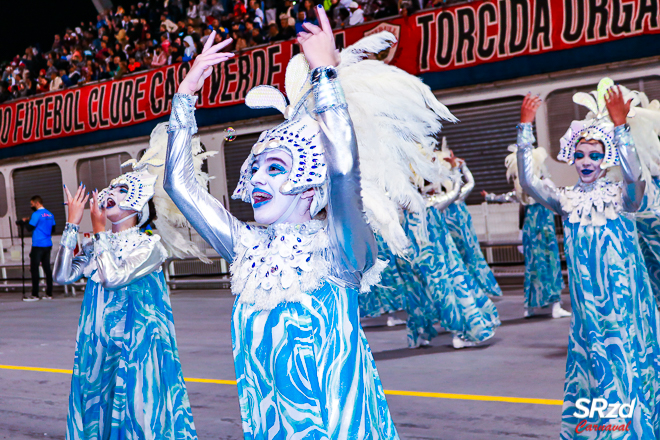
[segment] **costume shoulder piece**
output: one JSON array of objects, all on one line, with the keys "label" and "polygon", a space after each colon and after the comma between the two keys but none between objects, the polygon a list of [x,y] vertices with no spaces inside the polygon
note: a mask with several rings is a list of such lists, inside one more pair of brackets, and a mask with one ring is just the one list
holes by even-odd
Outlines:
[{"label": "costume shoulder piece", "polygon": [[612,181],[606,178],[602,178],[591,184],[585,184],[581,182],[574,186],[563,188],[560,192],[560,200],[563,210],[568,216],[569,223],[578,223],[582,226],[601,226],[605,225],[608,219],[613,220],[617,218],[622,210],[622,183]]}]

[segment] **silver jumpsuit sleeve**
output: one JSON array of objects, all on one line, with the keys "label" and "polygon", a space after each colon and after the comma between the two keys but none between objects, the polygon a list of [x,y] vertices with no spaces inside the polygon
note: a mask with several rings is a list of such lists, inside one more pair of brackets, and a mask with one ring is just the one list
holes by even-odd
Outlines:
[{"label": "silver jumpsuit sleeve", "polygon": [[532,153],[535,140],[532,130],[532,124],[518,124],[517,160],[519,181],[524,191],[535,200],[554,212],[561,215],[562,211],[558,190],[552,185],[547,183],[547,179],[541,179],[535,175]]},{"label": "silver jumpsuit sleeve", "polygon": [[454,170],[451,177],[453,185],[450,191],[440,194],[435,194],[426,197],[426,203],[427,207],[433,207],[438,210],[443,211],[460,197],[463,184],[460,173],[456,170]]},{"label": "silver jumpsuit sleeve", "polygon": [[53,279],[56,284],[63,285],[71,284],[82,278],[85,267],[90,263],[90,257],[83,252],[74,257],[74,253],[77,242],[77,237],[79,226],[71,223],[67,222],[61,238],[60,245],[55,261],[53,271]]},{"label": "silver jumpsuit sleeve", "polygon": [[456,202],[463,202],[469,195],[474,189],[475,183],[473,176],[469,169],[464,162],[461,166],[461,171],[465,182],[461,189],[460,194]]},{"label": "silver jumpsuit sleeve", "polygon": [[504,194],[497,195],[493,193],[488,193],[485,197],[486,202],[504,203],[510,203],[518,201],[513,190],[509,192]]},{"label": "silver jumpsuit sleeve", "polygon": [[342,89],[333,67],[316,68],[312,74],[312,87],[314,94],[326,162],[328,167],[329,195],[327,209],[330,246],[334,259],[333,275],[345,282],[355,285],[359,285],[363,274],[374,265],[377,259],[377,248],[373,232],[365,219],[361,193],[361,183],[357,140]]},{"label": "silver jumpsuit sleeve", "polygon": [[149,274],[158,269],[167,258],[166,252],[159,240],[155,239],[143,242],[134,248],[130,255],[125,258],[119,259],[114,255],[112,248],[105,232],[99,234],[99,238],[94,240],[94,252],[97,266],[98,274],[101,284],[105,289],[114,290],[124,287],[132,282]]},{"label": "silver jumpsuit sleeve", "polygon": [[164,188],[176,205],[199,234],[226,260],[231,263],[234,258],[234,239],[242,223],[230,214],[219,201],[212,196],[196,179],[191,149],[192,136],[197,132],[194,110],[197,97],[183,94],[175,94],[172,103],[172,111],[169,124],[168,146],[165,167]]},{"label": "silver jumpsuit sleeve", "polygon": [[622,199],[624,212],[636,212],[640,208],[645,190],[646,184],[642,179],[642,169],[639,157],[628,124],[624,124],[614,128],[615,142],[618,149],[623,179],[623,186]]}]

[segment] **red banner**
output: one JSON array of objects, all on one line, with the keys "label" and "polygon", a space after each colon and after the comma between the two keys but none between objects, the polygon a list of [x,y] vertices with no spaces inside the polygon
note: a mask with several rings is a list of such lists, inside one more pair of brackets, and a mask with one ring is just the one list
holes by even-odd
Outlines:
[{"label": "red banner", "polygon": [[[523,55],[532,55],[602,43],[644,34],[660,34],[659,0],[483,0],[423,12],[407,17],[365,24],[335,32],[338,46],[347,46],[370,34],[384,30],[392,32],[399,40],[385,60],[411,73],[417,74],[463,68],[500,61]],[[179,64],[130,76],[120,80],[93,84],[16,101],[0,106],[0,147],[8,147],[31,142],[126,126],[159,118],[169,113],[171,101],[179,83],[190,67],[186,64]],[[246,51],[216,68],[201,92],[199,107],[208,108],[234,105],[243,102],[246,93],[255,85],[270,84],[283,89],[284,74],[288,60],[300,50],[293,40]]]}]

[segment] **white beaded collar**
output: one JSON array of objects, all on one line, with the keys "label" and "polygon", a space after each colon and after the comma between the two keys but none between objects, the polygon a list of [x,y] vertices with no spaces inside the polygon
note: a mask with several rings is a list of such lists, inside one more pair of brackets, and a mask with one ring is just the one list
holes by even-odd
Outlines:
[{"label": "white beaded collar", "polygon": [[560,200],[563,211],[568,214],[568,221],[571,223],[578,223],[582,226],[601,226],[605,225],[608,219],[613,220],[617,218],[622,210],[622,186],[621,182],[612,181],[606,176],[590,184],[586,184],[581,181],[574,186],[564,188],[560,194]]},{"label": "white beaded collar", "polygon": [[282,302],[301,302],[307,294],[319,288],[330,273],[330,264],[328,252],[329,242],[323,222],[314,220],[302,224],[282,224],[272,225],[266,228],[245,225],[239,234],[235,249],[236,257],[230,268],[232,276],[232,292],[238,296],[238,302],[253,305],[256,309],[265,310],[273,309]]}]

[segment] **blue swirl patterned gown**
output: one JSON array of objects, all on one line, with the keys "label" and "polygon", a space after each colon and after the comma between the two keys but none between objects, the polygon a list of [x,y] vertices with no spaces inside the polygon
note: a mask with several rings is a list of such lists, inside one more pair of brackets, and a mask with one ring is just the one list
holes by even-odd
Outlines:
[{"label": "blue swirl patterned gown", "polygon": [[539,203],[534,203],[525,206],[525,218],[523,228],[523,247],[525,259],[525,267],[524,290],[525,296],[524,303],[526,308],[545,307],[560,301],[561,297],[561,292],[564,286],[561,270],[561,263],[554,221],[554,213]]},{"label": "blue swirl patterned gown", "polygon": [[[243,431],[245,440],[325,439],[398,439],[371,351],[360,324],[358,293],[377,283],[385,263],[377,260],[377,247],[370,226],[364,221],[356,140],[339,82],[324,82],[312,83],[318,105],[317,116],[324,126],[337,131],[337,136],[322,137],[315,133],[308,144],[309,156],[317,155],[312,148],[323,145],[329,180],[327,220],[295,224],[283,222],[265,227],[252,227],[236,219],[194,178],[191,148],[192,136],[195,132],[194,109],[196,97],[175,94],[169,127],[169,143],[165,172],[165,189],[192,225],[221,256],[231,263],[232,290],[236,297],[232,315],[232,343]],[[261,135],[270,142],[272,131],[292,142],[283,142],[282,149],[294,144],[292,137],[309,126],[293,120]],[[343,158],[341,165],[334,162],[335,154]],[[300,152],[288,149],[292,156]]]},{"label": "blue swirl patterned gown", "polygon": [[660,178],[654,176],[652,184],[655,190],[652,197],[648,188],[643,200],[642,205],[636,215],[636,220],[639,237],[640,246],[647,268],[653,292],[658,303],[660,306]]},{"label": "blue swirl patterned gown", "polygon": [[466,266],[472,277],[478,284],[480,288],[490,296],[501,296],[502,292],[481,250],[477,236],[473,226],[472,218],[464,201],[457,201],[447,207],[443,212],[446,219],[446,223],[455,245],[462,257]]},{"label": "blue swirl patterned gown", "polygon": [[397,258],[391,251],[383,239],[379,234],[375,234],[376,241],[378,248],[378,259],[382,261],[388,261],[387,265],[381,274],[381,281],[376,285],[372,286],[371,291],[367,292],[361,292],[359,296],[360,317],[376,317],[388,313],[392,313],[404,309],[404,299],[406,295],[406,286],[399,272],[397,264]]},{"label": "blue swirl patterned gown", "polygon": [[70,440],[151,439],[183,440],[197,438],[189,401],[179,359],[171,307],[166,283],[160,266],[168,256],[157,236],[150,237],[134,228],[117,234],[102,233],[100,239],[84,247],[80,255],[73,257],[77,227],[67,224],[55,265],[55,281],[61,284],[73,283],[84,275],[88,278],[79,321],[68,414],[66,439]]},{"label": "blue swirl patterned gown", "polygon": [[408,338],[409,346],[416,346],[420,338],[429,340],[437,334],[432,324],[439,323],[447,330],[466,340],[477,342],[485,341],[493,336],[496,327],[501,324],[495,306],[470,275],[451,237],[441,212],[431,206],[427,211],[428,238],[424,237],[420,230],[422,226],[417,214],[406,212],[404,227],[413,245],[414,255],[410,269],[399,271],[407,282],[406,310],[408,314]]},{"label": "blue swirl patterned gown", "polygon": [[[660,349],[658,328],[660,318],[640,249],[634,217],[634,212],[641,202],[639,175],[631,171],[626,184],[610,181],[606,175],[590,185],[582,183],[558,190],[533,176],[531,123],[520,126],[517,156],[521,184],[527,193],[564,218],[565,251],[568,265],[572,312],[566,367],[562,421],[560,436],[561,440],[614,439],[638,440],[657,439],[660,435]],[[631,419],[601,419],[598,414],[582,419],[575,417],[577,399],[587,399],[587,407],[594,398],[605,399],[608,404],[636,404]],[[617,149],[628,170],[636,170],[628,163],[636,161],[634,146],[624,125],[615,128]],[[607,432],[581,430],[579,423],[625,425],[630,422],[629,431]],[[632,212],[623,211],[627,206]]]}]

